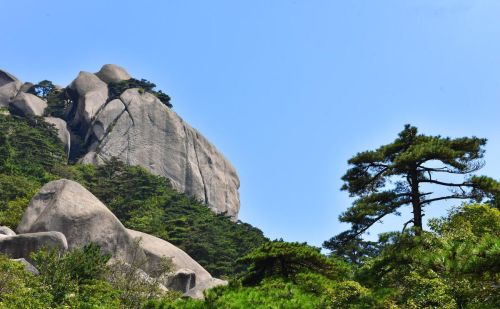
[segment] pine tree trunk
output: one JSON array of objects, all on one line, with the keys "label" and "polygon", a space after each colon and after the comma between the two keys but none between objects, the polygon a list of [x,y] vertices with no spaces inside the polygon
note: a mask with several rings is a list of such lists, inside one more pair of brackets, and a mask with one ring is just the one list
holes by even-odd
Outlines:
[{"label": "pine tree trunk", "polygon": [[420,235],[423,227],[422,222],[422,209],[421,205],[419,187],[418,178],[418,174],[416,168],[410,174],[411,197],[412,201],[413,211],[413,224],[416,229],[415,234]]}]

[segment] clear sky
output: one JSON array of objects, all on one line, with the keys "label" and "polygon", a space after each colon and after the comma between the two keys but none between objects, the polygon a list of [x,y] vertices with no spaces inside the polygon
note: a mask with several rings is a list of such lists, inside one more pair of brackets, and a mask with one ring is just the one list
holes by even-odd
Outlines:
[{"label": "clear sky", "polygon": [[[241,178],[241,219],[262,229],[268,237],[296,241],[306,241],[316,246],[347,227],[338,223],[337,217],[351,202],[346,193],[339,190],[348,159],[357,152],[374,148],[393,140],[406,122],[415,125],[424,133],[455,137],[472,135],[488,138],[485,174],[500,179],[500,1],[494,0],[378,0],[273,1],[267,0],[237,1],[103,1],[27,1],[2,1],[0,15],[0,67],[12,73],[22,80],[36,82],[46,78],[65,86],[82,70],[96,72],[104,63],[116,63],[126,68],[135,78],[147,78],[171,96],[175,111],[212,141],[234,164]],[[399,219],[392,218],[372,229],[372,235],[385,230],[400,229]],[[428,217],[444,214],[440,204],[428,210]]]}]

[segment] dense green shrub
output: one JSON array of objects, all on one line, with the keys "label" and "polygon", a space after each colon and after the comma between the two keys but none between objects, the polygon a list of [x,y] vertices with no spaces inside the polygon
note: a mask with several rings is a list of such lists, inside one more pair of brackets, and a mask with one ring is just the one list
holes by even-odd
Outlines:
[{"label": "dense green shrub", "polygon": [[500,282],[500,217],[500,211],[487,205],[466,205],[451,212],[449,216],[430,221],[431,232],[423,232],[420,236],[415,236],[411,231],[383,235],[381,240],[384,246],[379,256],[366,262],[357,274],[358,281],[372,289],[375,298],[384,299],[405,308],[500,308],[500,299],[498,289]]},{"label": "dense green shrub", "polygon": [[299,274],[308,273],[312,273],[317,274],[332,280],[343,280],[349,277],[350,271],[349,266],[344,262],[335,258],[329,258],[319,252],[321,249],[309,246],[304,243],[292,243],[281,241],[267,242],[246,256],[240,259],[240,261],[250,265],[243,281],[246,284],[253,285],[257,284],[266,278],[279,277],[296,282],[296,278]]},{"label": "dense green shrub", "polygon": [[63,144],[58,138],[56,129],[52,125],[47,123],[41,117],[33,117],[23,118],[15,116],[4,115],[0,115],[0,173],[11,175],[22,175],[32,179],[44,182],[53,179],[51,172],[55,166],[66,163],[66,157]]},{"label": "dense green shrub", "polygon": [[41,283],[38,277],[26,271],[24,265],[20,263],[12,261],[0,254],[0,308],[4,309],[11,308],[18,308],[35,309],[42,308],[52,302],[52,296],[44,287]]},{"label": "dense green shrub", "polygon": [[[128,265],[126,269],[115,267],[116,263],[108,266],[109,256],[102,253],[97,245],[91,244],[79,249],[74,249],[65,253],[55,250],[43,250],[32,254],[32,259],[39,271],[39,275],[34,275],[26,271],[23,264],[8,259],[0,255],[0,308],[26,308],[30,309],[49,308],[141,308],[148,302],[171,302],[180,297],[180,293],[158,291],[157,283],[146,281],[133,265]],[[120,282],[110,279],[123,278]]]}]

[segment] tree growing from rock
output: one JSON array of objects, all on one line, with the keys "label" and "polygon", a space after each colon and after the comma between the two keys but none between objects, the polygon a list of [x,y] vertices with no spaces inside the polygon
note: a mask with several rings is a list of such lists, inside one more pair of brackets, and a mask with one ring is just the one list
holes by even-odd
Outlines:
[{"label": "tree growing from rock", "polygon": [[484,166],[484,147],[487,139],[472,137],[466,137],[453,139],[440,136],[430,136],[419,134],[416,127],[406,125],[404,129],[394,141],[375,150],[360,152],[348,161],[351,167],[341,179],[345,182],[341,189],[349,192],[351,197],[357,197],[352,206],[339,217],[340,221],[351,223],[351,229],[336,236],[323,244],[335,253],[339,248],[359,242],[359,237],[374,224],[391,214],[398,214],[402,206],[412,206],[413,219],[403,224],[403,230],[411,223],[417,236],[422,231],[425,208],[432,203],[445,200],[471,200],[480,201],[486,199],[494,200],[500,194],[500,185],[493,178],[472,175]]}]

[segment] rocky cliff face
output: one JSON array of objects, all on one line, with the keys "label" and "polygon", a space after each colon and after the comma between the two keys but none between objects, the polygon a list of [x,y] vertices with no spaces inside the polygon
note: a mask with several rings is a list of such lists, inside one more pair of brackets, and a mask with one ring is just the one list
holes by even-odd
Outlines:
[{"label": "rocky cliff face", "polygon": [[[109,84],[131,79],[130,75],[121,67],[114,65],[104,65],[98,73],[81,72],[68,88],[73,95],[73,105],[68,107],[64,121],[84,139],[86,150],[80,162],[94,164],[99,164],[113,157],[117,157],[128,164],[141,166],[155,174],[169,178],[174,188],[198,199],[205,203],[216,213],[227,213],[233,220],[237,219],[240,205],[238,188],[240,184],[235,168],[211,143],[196,130],[182,120],[176,113],[166,106],[155,96],[140,89],[128,89],[112,101],[109,97]],[[0,71],[0,107],[10,106],[20,112],[26,114],[41,116],[47,105],[36,96],[22,92],[22,83],[10,74]],[[71,146],[69,133],[65,129],[65,123],[50,117],[51,123],[55,122],[68,152]]]},{"label": "rocky cliff face", "polygon": [[86,141],[90,146],[88,153],[82,159],[83,163],[98,164],[112,157],[117,157],[131,165],[140,165],[155,174],[169,178],[176,189],[202,200],[216,213],[225,212],[236,220],[239,209],[239,179],[233,166],[219,151],[198,132],[186,123],[174,112],[152,94],[129,88],[116,99],[109,101],[106,82],[117,82],[131,77],[123,68],[112,65],[105,65],[97,74],[81,72],[70,86],[78,94],[78,108],[72,123],[79,123],[85,131]]}]

